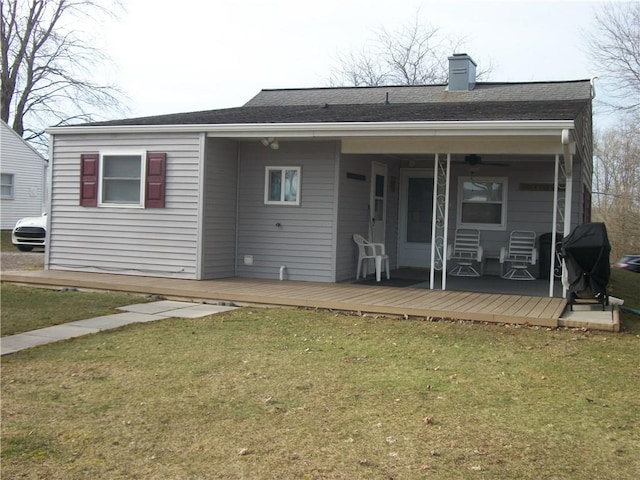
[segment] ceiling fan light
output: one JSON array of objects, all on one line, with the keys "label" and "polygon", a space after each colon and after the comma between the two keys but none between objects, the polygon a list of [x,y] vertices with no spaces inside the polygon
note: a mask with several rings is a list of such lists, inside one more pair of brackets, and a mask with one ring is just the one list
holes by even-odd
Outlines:
[{"label": "ceiling fan light", "polygon": [[476,154],[470,154],[465,157],[465,161],[470,165],[473,166],[478,165],[480,164],[482,160],[480,156]]}]

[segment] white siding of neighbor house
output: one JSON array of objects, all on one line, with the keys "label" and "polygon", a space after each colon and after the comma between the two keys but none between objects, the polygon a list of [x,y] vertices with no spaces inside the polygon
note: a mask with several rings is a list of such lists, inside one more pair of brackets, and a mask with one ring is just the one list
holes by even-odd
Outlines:
[{"label": "white siding of neighbor house", "polygon": [[205,166],[203,232],[203,264],[202,279],[232,277],[235,273],[236,218],[237,210],[237,169],[238,147],[237,142],[223,139],[208,139],[206,145]]},{"label": "white siding of neighbor house", "polygon": [[[53,136],[52,185],[49,242],[45,264],[46,268],[80,271],[192,279],[196,279],[197,265],[200,143],[200,136],[196,134],[71,134]],[[80,157],[82,153],[92,153],[107,149],[130,149],[134,151],[167,152],[165,208],[141,208],[79,207]]]},{"label": "white siding of neighbor house", "polygon": [[0,198],[0,213],[1,223],[0,228],[10,230],[20,218],[39,216],[44,212],[44,179],[46,162],[43,158],[8,126],[4,122],[0,122],[0,172],[4,174],[13,174],[13,198]]},{"label": "white siding of neighbor house", "polygon": [[[279,279],[281,265],[286,267],[284,279],[293,280],[331,282],[335,281],[335,257],[334,252],[336,207],[335,193],[336,185],[336,166],[339,159],[339,144],[333,141],[313,142],[280,141],[279,150],[271,150],[257,141],[240,143],[240,168],[239,215],[237,271],[239,277]],[[301,167],[300,205],[264,205],[265,171],[266,166]],[[244,258],[248,255],[253,256],[253,265],[245,265]]]}]

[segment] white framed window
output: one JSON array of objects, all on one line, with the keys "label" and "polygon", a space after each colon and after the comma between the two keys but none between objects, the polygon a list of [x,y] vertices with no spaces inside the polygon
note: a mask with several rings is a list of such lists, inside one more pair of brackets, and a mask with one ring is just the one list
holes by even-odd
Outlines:
[{"label": "white framed window", "polygon": [[301,167],[291,167],[269,166],[265,170],[265,183],[264,204],[291,205],[300,205]]},{"label": "white framed window", "polygon": [[100,157],[99,198],[98,206],[113,206],[144,207],[145,171],[145,152],[101,152]]},{"label": "white framed window", "polygon": [[14,185],[15,178],[14,174],[6,173],[2,173],[0,176],[0,198],[7,199],[12,199],[14,196],[14,191],[15,183]]},{"label": "white framed window", "polygon": [[505,230],[507,218],[507,197],[508,185],[506,177],[460,177],[458,188],[458,227],[465,228],[476,228],[482,230]]}]

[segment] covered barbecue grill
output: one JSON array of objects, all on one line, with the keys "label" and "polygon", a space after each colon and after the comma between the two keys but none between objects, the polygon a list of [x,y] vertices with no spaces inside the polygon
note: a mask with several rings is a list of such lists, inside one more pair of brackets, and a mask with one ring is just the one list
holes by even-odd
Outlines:
[{"label": "covered barbecue grill", "polygon": [[576,299],[590,300],[595,303],[601,303],[603,307],[608,303],[608,297],[606,289],[610,275],[610,268],[609,257],[611,249],[605,225],[601,223],[589,223],[577,226],[563,241],[562,250],[563,259],[566,265],[567,274],[564,280],[565,286],[569,293],[568,299],[572,309]]}]

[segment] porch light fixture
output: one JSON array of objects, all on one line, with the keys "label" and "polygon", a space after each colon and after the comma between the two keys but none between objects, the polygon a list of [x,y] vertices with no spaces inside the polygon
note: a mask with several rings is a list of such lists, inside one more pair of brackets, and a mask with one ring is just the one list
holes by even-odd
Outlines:
[{"label": "porch light fixture", "polygon": [[270,138],[264,138],[260,141],[265,147],[269,147],[274,150],[275,150],[279,149],[279,145],[278,140],[272,137],[268,137]]}]

